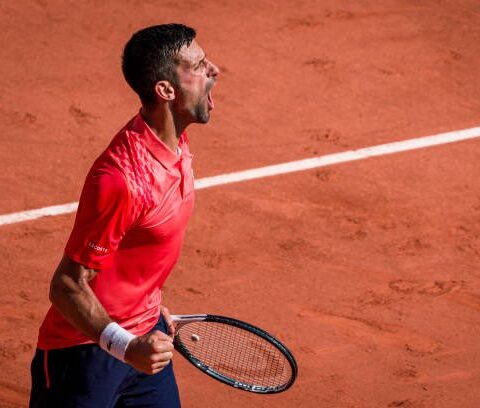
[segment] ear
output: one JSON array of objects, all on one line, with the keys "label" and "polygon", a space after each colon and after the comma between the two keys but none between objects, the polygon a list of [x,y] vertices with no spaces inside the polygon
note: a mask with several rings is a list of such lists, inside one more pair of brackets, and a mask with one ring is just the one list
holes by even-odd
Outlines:
[{"label": "ear", "polygon": [[158,97],[162,100],[167,101],[171,101],[175,99],[175,90],[171,83],[168,81],[164,80],[156,83],[155,88],[155,92]]}]

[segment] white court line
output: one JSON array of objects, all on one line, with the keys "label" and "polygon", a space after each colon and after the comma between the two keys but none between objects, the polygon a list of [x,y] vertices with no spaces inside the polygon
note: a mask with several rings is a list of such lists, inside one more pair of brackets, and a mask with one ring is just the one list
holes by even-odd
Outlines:
[{"label": "white court line", "polygon": [[[280,164],[231,173],[195,180],[195,190],[232,183],[300,171],[341,163],[412,150],[466,140],[480,137],[480,127],[467,129],[390,143],[354,150]],[[0,216],[0,226],[39,218],[47,216],[52,216],[75,212],[77,208],[78,202],[13,213]]]}]

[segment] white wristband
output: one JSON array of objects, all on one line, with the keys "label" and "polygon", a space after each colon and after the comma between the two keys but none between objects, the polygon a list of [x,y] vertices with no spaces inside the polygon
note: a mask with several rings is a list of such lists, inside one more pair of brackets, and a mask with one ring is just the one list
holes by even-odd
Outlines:
[{"label": "white wristband", "polygon": [[111,322],[105,327],[100,336],[99,344],[101,348],[116,358],[124,362],[125,352],[130,341],[136,336],[123,328],[115,322]]}]

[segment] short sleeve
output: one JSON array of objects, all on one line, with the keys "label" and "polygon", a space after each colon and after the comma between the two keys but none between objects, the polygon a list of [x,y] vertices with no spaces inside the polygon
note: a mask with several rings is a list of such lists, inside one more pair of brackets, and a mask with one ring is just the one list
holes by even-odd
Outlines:
[{"label": "short sleeve", "polygon": [[74,226],[65,249],[65,254],[73,260],[88,268],[100,270],[105,269],[111,266],[114,254],[131,224],[131,200],[127,184],[123,175],[119,170],[93,170],[88,174],[80,199]]}]

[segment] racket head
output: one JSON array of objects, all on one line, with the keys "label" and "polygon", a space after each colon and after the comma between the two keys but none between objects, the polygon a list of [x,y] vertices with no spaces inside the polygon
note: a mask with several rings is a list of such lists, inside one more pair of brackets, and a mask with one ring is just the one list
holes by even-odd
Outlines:
[{"label": "racket head", "polygon": [[217,315],[190,315],[190,320],[178,317],[174,343],[175,349],[197,368],[208,375],[228,385],[246,391],[263,394],[269,394],[283,392],[292,386],[297,376],[298,370],[295,358],[285,345],[266,331],[250,324],[236,319]]}]

